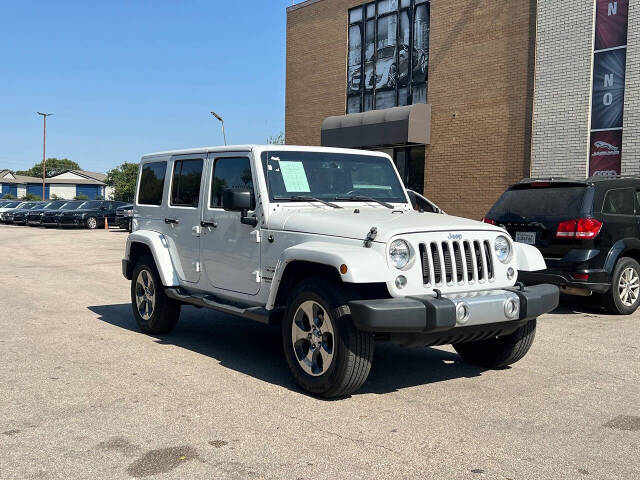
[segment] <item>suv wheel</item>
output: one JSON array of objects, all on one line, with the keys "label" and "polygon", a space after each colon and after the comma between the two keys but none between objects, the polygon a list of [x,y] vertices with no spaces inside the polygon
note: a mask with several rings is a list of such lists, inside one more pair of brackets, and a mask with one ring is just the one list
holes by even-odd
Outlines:
[{"label": "suv wheel", "polygon": [[156,269],[154,261],[151,256],[146,255],[140,258],[133,271],[131,286],[131,299],[133,314],[141,331],[148,334],[158,334],[169,333],[175,326],[179,318],[181,307],[180,303],[167,297]]},{"label": "suv wheel", "polygon": [[97,219],[94,217],[90,217],[86,220],[86,224],[89,229],[96,229],[97,227]]},{"label": "suv wheel", "polygon": [[640,264],[634,259],[627,257],[623,257],[617,262],[613,272],[610,291],[605,294],[605,306],[610,313],[625,315],[632,314],[638,307],[640,303]]},{"label": "suv wheel", "polygon": [[503,368],[516,362],[523,358],[529,350],[534,340],[537,321],[533,319],[509,335],[472,342],[462,343],[453,345],[454,348],[464,361],[488,368]]},{"label": "suv wheel", "polygon": [[353,325],[344,293],[333,283],[324,279],[317,278],[302,281],[293,291],[284,316],[282,327],[283,343],[286,360],[293,375],[299,385],[308,392],[328,398],[348,395],[359,389],[364,383],[370,371],[374,348],[374,335],[361,331]]}]

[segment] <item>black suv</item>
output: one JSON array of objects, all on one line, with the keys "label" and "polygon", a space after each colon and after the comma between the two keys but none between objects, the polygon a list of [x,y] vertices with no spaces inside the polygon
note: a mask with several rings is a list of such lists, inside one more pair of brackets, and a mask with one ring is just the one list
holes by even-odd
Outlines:
[{"label": "black suv", "polygon": [[558,285],[563,293],[577,295],[600,294],[608,311],[620,314],[630,314],[636,310],[640,302],[640,199],[640,178],[606,177],[593,177],[585,180],[559,179],[527,179],[509,188],[489,211],[484,221],[505,227],[515,241],[534,245],[543,253],[547,266],[546,270],[535,272],[519,272],[519,278],[524,284],[552,283]]},{"label": "black suv", "polygon": [[84,204],[88,202],[82,201],[70,200],[72,201],[66,201],[63,206],[56,210],[48,210],[43,213],[40,224],[45,227],[49,227],[58,226],[60,221],[60,217],[66,212],[72,211],[80,208]]},{"label": "black suv", "polygon": [[88,201],[81,205],[78,209],[62,213],[59,220],[59,226],[82,226],[91,229],[95,229],[99,227],[105,228],[105,219],[113,225],[116,219],[116,208],[125,204],[125,202],[96,200],[92,201]]},{"label": "black suv", "polygon": [[116,221],[118,226],[130,232],[132,231],[133,204],[126,204],[116,208]]},{"label": "black suv", "polygon": [[30,226],[37,226],[41,225],[44,214],[51,211],[57,211],[68,202],[65,200],[53,200],[47,204],[43,207],[31,209],[31,210],[27,212],[26,219],[26,223]]}]

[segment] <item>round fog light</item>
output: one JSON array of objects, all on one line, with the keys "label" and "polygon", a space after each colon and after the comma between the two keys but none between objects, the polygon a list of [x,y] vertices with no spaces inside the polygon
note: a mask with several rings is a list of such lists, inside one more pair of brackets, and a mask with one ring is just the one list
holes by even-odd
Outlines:
[{"label": "round fog light", "polygon": [[401,275],[399,275],[395,280],[395,284],[398,289],[402,289],[406,287],[407,283],[407,280],[405,276]]},{"label": "round fog light", "polygon": [[512,280],[515,276],[515,270],[511,267],[510,266],[507,270],[507,276],[508,280]]},{"label": "round fog light", "polygon": [[505,316],[509,319],[516,319],[519,314],[519,306],[514,298],[508,298],[504,303],[504,310]]},{"label": "round fog light", "polygon": [[456,310],[456,316],[457,322],[461,324],[465,323],[469,320],[470,314],[470,308],[468,304],[463,302],[457,305]]}]

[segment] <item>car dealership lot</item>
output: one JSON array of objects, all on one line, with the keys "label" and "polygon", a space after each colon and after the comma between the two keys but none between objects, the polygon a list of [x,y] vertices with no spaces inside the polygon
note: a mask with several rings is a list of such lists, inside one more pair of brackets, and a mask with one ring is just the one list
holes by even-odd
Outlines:
[{"label": "car dealership lot", "polygon": [[54,230],[0,225],[0,336],[2,400],[0,404],[0,478],[275,478],[308,479],[337,478],[433,478],[462,479],[638,478],[640,471],[640,314],[621,318],[604,314],[592,299],[575,298],[539,321],[537,337],[528,356],[508,370],[490,371],[460,363],[450,347],[412,350],[378,344],[370,378],[358,393],[349,398],[325,402],[300,393],[290,375],[282,354],[278,329],[186,306],[174,334],[155,338],[138,333],[129,307],[129,283],[120,275],[126,234],[121,230]]}]

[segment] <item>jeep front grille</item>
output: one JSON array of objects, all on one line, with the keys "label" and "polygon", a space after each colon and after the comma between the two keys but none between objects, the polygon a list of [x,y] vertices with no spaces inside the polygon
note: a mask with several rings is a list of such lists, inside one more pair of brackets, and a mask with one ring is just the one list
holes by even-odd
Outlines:
[{"label": "jeep front grille", "polygon": [[482,241],[476,240],[466,241],[452,241],[420,243],[419,248],[422,268],[423,284],[434,286],[457,283],[481,283],[494,278],[494,268],[490,242],[486,240]]}]

